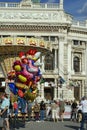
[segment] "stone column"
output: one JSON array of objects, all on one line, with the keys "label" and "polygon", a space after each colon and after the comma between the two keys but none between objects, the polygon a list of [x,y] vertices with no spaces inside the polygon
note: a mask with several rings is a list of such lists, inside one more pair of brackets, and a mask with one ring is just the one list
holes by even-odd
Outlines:
[{"label": "stone column", "polygon": [[41,98],[44,99],[44,84],[41,84]]},{"label": "stone column", "polygon": [[55,61],[54,66],[55,67],[54,70],[56,72],[58,72],[57,63],[58,59],[57,58],[57,49],[55,49],[55,58],[54,63]]},{"label": "stone column", "polygon": [[85,83],[84,85],[84,80],[82,80],[82,91],[81,89],[82,93],[82,98],[84,95],[84,87]]},{"label": "stone column", "polygon": [[59,38],[59,62],[58,60],[59,66],[58,67],[59,71],[59,75],[61,75],[62,77],[64,70],[64,37],[62,36],[60,37]]},{"label": "stone column", "polygon": [[71,60],[72,62],[71,66],[71,70],[72,74],[75,74],[73,65],[74,59],[74,52],[72,52]]},{"label": "stone column", "polygon": [[55,84],[56,86],[54,88],[54,99],[57,99],[57,86],[58,88],[57,83],[57,79],[55,79]]},{"label": "stone column", "polygon": [[[85,65],[85,71],[86,75],[85,84],[85,94],[87,97],[87,41],[86,43],[85,47],[86,45],[85,56],[85,61],[84,59]],[[87,21],[86,20],[86,22],[87,22]]]},{"label": "stone column", "polygon": [[57,50],[55,48],[55,70],[57,67]]},{"label": "stone column", "polygon": [[[82,74],[85,74],[86,70],[85,72],[85,52],[83,50],[82,57]],[[81,65],[80,64],[80,66],[81,66]]]},{"label": "stone column", "polygon": [[72,59],[71,56],[72,58],[71,53],[71,49],[72,41],[70,40],[68,40],[68,64],[67,65],[69,74],[68,75],[68,80],[71,76],[71,64],[72,66],[71,59]]},{"label": "stone column", "polygon": [[79,94],[80,100],[81,98],[81,93],[82,89],[81,91],[82,87],[82,82],[80,82]]},{"label": "stone column", "polygon": [[42,56],[42,64],[43,62],[42,68],[42,72],[46,71],[45,70],[45,68],[44,70],[45,66],[44,62],[45,64],[44,60],[45,56]]}]

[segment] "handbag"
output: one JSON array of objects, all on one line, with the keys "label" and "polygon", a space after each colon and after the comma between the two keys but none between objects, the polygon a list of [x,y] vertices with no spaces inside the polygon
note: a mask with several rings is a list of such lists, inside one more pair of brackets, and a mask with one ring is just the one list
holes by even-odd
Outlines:
[{"label": "handbag", "polygon": [[3,124],[4,119],[0,116],[0,127],[1,129],[4,125]]}]

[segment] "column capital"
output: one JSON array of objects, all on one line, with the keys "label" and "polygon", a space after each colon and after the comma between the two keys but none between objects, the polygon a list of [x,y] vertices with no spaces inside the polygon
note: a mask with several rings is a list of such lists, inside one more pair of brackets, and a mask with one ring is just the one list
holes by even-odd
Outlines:
[{"label": "column capital", "polygon": [[67,39],[68,44],[71,44],[73,40],[71,39]]},{"label": "column capital", "polygon": [[59,41],[64,42],[65,40],[65,36],[59,36]]}]

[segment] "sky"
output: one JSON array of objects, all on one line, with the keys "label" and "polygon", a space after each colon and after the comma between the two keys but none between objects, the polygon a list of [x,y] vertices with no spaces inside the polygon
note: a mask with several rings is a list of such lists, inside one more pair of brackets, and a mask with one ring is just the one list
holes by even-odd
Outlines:
[{"label": "sky", "polygon": [[[66,12],[73,16],[74,19],[83,21],[87,19],[87,0],[64,0],[64,8],[65,12]],[[40,0],[42,4],[43,3],[59,3],[59,0]],[[0,2],[19,2],[22,0],[0,0]]]}]

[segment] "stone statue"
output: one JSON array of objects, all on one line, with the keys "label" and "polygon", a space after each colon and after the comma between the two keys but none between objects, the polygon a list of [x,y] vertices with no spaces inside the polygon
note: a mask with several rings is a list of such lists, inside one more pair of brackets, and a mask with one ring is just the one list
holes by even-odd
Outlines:
[{"label": "stone statue", "polygon": [[22,6],[28,6],[32,4],[32,1],[30,0],[22,0],[21,3]]}]

